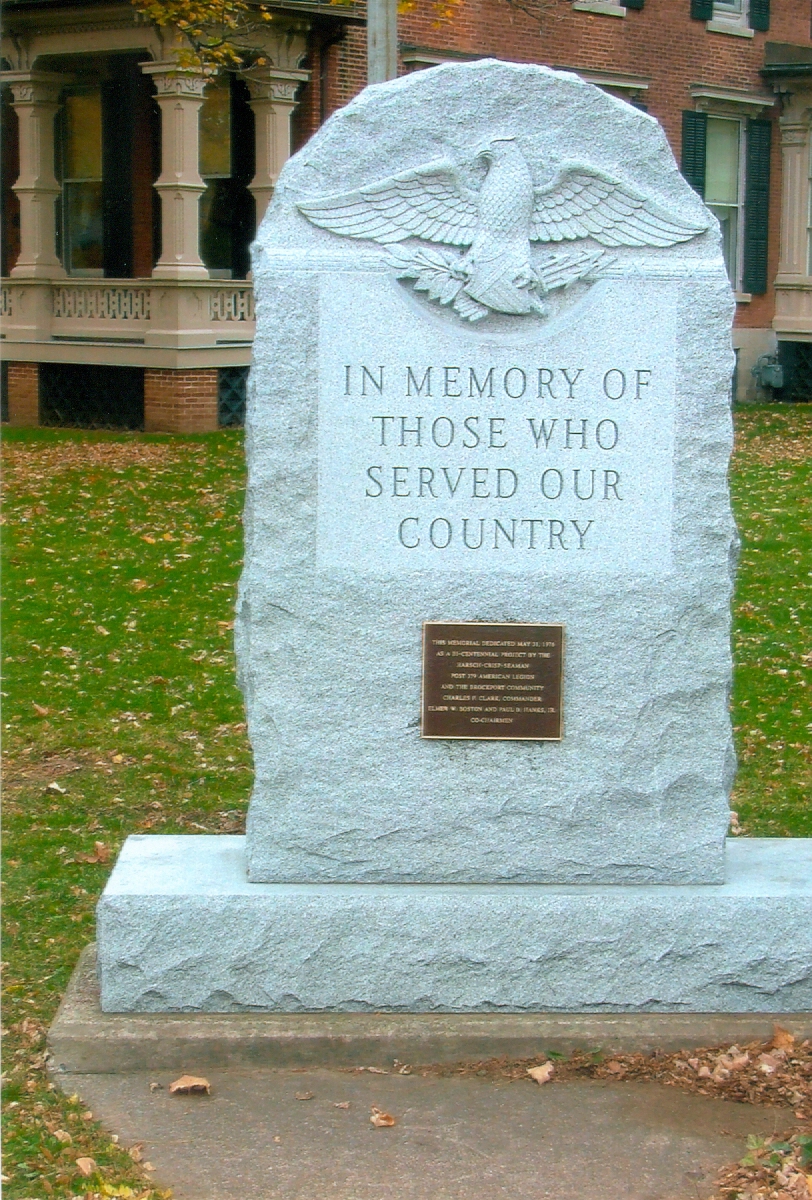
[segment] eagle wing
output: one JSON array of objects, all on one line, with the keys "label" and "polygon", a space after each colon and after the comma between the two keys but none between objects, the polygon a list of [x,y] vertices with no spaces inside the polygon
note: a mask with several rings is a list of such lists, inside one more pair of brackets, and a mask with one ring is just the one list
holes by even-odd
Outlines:
[{"label": "eagle wing", "polygon": [[530,238],[535,241],[550,242],[590,238],[605,246],[669,246],[694,238],[708,228],[688,225],[660,209],[633,189],[604,173],[580,165],[568,164],[549,185],[534,189],[534,210],[531,222]]},{"label": "eagle wing", "polygon": [[477,197],[462,184],[453,163],[447,160],[437,160],[365,186],[354,192],[328,196],[296,205],[299,211],[315,225],[341,235],[390,245],[413,236],[454,246],[469,246],[473,240],[478,220]]}]

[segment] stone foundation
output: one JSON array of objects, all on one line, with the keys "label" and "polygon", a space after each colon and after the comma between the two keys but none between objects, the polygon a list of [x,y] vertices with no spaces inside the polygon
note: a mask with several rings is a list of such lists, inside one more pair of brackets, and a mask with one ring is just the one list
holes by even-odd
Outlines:
[{"label": "stone foundation", "polygon": [[106,1012],[304,1012],[581,1012],[786,1013],[812,1010],[812,843],[807,839],[733,839],[728,841],[724,885],[641,886],[434,884],[252,884],[247,881],[244,838],[235,836],[138,836],[129,837],[98,906],[98,938],[102,1009]]}]

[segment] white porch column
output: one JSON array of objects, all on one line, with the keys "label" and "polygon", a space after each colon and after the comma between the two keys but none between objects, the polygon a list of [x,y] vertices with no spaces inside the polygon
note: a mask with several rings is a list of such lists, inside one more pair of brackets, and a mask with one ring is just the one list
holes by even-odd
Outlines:
[{"label": "white porch column", "polygon": [[46,278],[63,277],[65,272],[56,254],[56,223],[55,204],[61,190],[54,173],[54,118],[59,108],[60,90],[68,80],[62,75],[29,70],[3,72],[0,78],[11,85],[14,106],[19,122],[20,174],[13,188],[20,199],[20,254],[11,276],[25,278]]},{"label": "white porch column", "polygon": [[256,202],[256,223],[258,228],[269,203],[281,170],[291,153],[291,118],[295,103],[295,93],[300,84],[308,80],[309,72],[297,69],[285,70],[270,67],[265,78],[260,80],[252,79],[248,81],[251,98],[250,105],[255,115],[255,148],[256,164],[255,175],[249,186]]},{"label": "white porch column", "polygon": [[777,282],[788,277],[809,276],[808,263],[807,232],[809,196],[809,154],[810,126],[808,121],[790,117],[779,120],[782,142],[782,197],[780,239],[780,257]]},{"label": "white porch column", "polygon": [[397,77],[398,53],[397,30],[397,0],[367,0],[367,83],[372,84],[386,81]]},{"label": "white porch column", "polygon": [[202,73],[183,68],[172,62],[144,63],[141,70],[154,79],[157,90],[156,99],[161,111],[162,169],[155,186],[161,200],[162,253],[151,275],[160,279],[186,279],[209,278],[199,253],[199,200],[206,187],[199,173],[199,112],[208,78]]}]

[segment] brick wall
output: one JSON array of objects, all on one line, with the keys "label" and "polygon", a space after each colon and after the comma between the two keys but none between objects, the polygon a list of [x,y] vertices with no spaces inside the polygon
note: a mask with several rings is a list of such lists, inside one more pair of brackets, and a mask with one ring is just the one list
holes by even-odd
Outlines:
[{"label": "brick wall", "polygon": [[144,427],[147,432],[195,433],[216,430],[218,426],[218,372],[216,368],[178,370],[146,368],[144,375]]},{"label": "brick wall", "polygon": [[39,425],[39,364],[24,362],[9,362],[7,380],[8,410],[9,424],[13,426],[31,427]]}]

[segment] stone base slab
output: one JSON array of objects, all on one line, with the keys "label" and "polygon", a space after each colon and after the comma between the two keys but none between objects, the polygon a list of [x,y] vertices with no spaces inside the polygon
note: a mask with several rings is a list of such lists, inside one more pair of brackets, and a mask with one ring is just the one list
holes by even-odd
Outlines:
[{"label": "stone base slab", "polygon": [[730,839],[726,849],[726,881],[723,885],[629,886],[346,884],[256,884],[247,882],[244,837],[139,835],[128,839],[97,907],[101,1008],[106,1012],[309,1012],[786,1013],[812,1010],[812,839]]},{"label": "stone base slab", "polygon": [[575,1049],[601,1050],[606,1053],[666,1051],[769,1039],[775,1021],[792,1032],[798,1041],[812,1037],[812,1013],[758,1014],[626,1013],[569,1014],[559,1013],[386,1014],[382,1013],[190,1013],[110,1014],[101,1012],[95,943],[84,949],[48,1036],[49,1067],[57,1076],[145,1071],[181,1071],[237,1067],[391,1067],[394,1061],[419,1065],[441,1062],[477,1061],[495,1057],[527,1058],[551,1051],[567,1055]]}]

